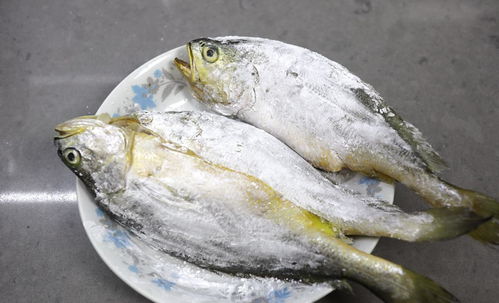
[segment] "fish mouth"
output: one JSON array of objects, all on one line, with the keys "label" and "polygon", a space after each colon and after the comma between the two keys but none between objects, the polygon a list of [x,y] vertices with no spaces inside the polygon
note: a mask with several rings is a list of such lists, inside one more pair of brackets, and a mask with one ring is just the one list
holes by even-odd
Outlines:
[{"label": "fish mouth", "polygon": [[57,140],[67,138],[76,135],[85,131],[89,127],[96,124],[96,120],[104,123],[108,123],[113,119],[106,112],[106,114],[81,116],[56,125],[54,129],[59,134],[54,137],[54,140]]},{"label": "fish mouth", "polygon": [[174,60],[174,62],[176,66],[179,70],[191,83],[195,83],[194,74],[194,64],[191,41],[186,46],[187,51],[189,59],[189,62],[184,61],[176,57]]},{"label": "fish mouth", "polygon": [[56,141],[57,140],[64,139],[75,135],[80,133],[84,131],[84,129],[75,130],[67,131],[59,127],[59,126],[60,125],[56,126],[55,131],[58,132],[58,135],[54,136],[54,140]]}]

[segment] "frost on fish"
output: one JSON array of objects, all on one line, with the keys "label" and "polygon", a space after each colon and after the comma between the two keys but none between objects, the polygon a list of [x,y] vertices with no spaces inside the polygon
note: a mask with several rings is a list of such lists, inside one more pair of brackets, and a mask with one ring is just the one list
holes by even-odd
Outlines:
[{"label": "frost on fish", "polygon": [[[345,168],[374,177],[387,178],[399,181],[413,190],[435,207],[466,207],[485,218],[492,215],[499,216],[499,202],[493,198],[452,185],[439,178],[435,173],[445,167],[444,162],[416,128],[404,120],[388,106],[375,90],[341,65],[307,49],[267,39],[244,37],[222,37],[213,39],[199,39],[191,41],[187,46],[189,51],[189,63],[176,59],[176,65],[190,83],[196,97],[216,112],[244,121],[268,132],[286,144],[317,168],[330,172],[337,172]],[[499,234],[497,226],[491,224],[485,231],[472,234],[479,240],[499,244]],[[217,54],[217,59],[207,62],[202,52],[208,48]]]},{"label": "frost on fish", "polygon": [[[229,128],[223,123],[238,123],[229,119],[207,114],[207,128],[203,124],[203,116],[181,113],[176,121],[194,135],[189,138],[202,147],[198,153],[182,142],[184,134],[177,134],[178,142],[166,134],[159,134],[166,123],[160,123],[159,128],[147,127],[159,120],[152,114],[143,115],[142,123],[134,117],[106,118],[80,117],[55,127],[59,134],[55,141],[61,158],[67,166],[76,173],[84,172],[90,176],[82,179],[94,193],[97,201],[112,217],[143,240],[159,250],[202,267],[239,275],[269,276],[311,282],[333,281],[338,278],[354,280],[364,284],[388,302],[427,302],[431,298],[436,302],[452,302],[455,298],[432,281],[392,263],[357,250],[337,238],[331,223],[289,200],[283,186],[282,194],[256,175],[272,182],[273,175],[253,170],[255,175],[249,175],[245,169],[238,170],[202,155],[203,143],[218,140],[210,135],[210,128],[214,127],[218,136],[221,130],[237,134],[234,138],[242,153],[248,153],[239,136],[249,135],[252,129],[258,132],[246,137],[246,141],[264,146],[255,152],[264,154],[266,148],[288,162],[288,166],[300,168],[308,163],[294,163],[292,158],[302,159],[290,151],[290,156],[284,154],[285,147],[270,136],[250,126]],[[109,174],[107,167],[113,166],[120,161],[122,166]],[[238,159],[236,153],[228,153],[227,163]],[[206,155],[218,152],[207,144]],[[229,141],[224,148],[235,147]],[[204,139],[195,142],[196,136]],[[268,169],[280,169],[278,165]],[[185,123],[194,119],[194,124]],[[307,174],[306,170],[299,173]]]},{"label": "frost on fish", "polygon": [[100,199],[100,203],[119,221],[132,230],[143,240],[158,249],[171,255],[206,268],[216,269],[231,273],[267,275],[286,278],[306,277],[314,273],[321,276],[325,264],[329,263],[325,257],[317,252],[304,240],[292,235],[289,231],[266,219],[255,216],[250,212],[245,212],[243,207],[237,209],[228,205],[220,205],[219,201],[209,201],[202,199],[193,200],[179,193],[166,190],[164,186],[154,181],[131,177],[128,181],[128,191],[110,198]]},{"label": "frost on fish", "polygon": [[[191,150],[208,161],[254,176],[268,184],[290,201],[326,219],[334,224],[338,236],[342,236],[342,231],[349,231],[354,234],[388,236],[411,241],[426,239],[433,229],[440,224],[441,219],[424,212],[408,214],[382,200],[358,194],[332,183],[298,155],[278,140],[267,133],[250,125],[208,113],[189,112],[139,113],[136,117],[147,127],[168,140]],[[440,236],[444,237],[444,232]]]},{"label": "frost on fish", "polygon": [[[221,37],[214,40],[233,48],[236,54],[233,61],[228,61],[224,69],[210,69],[207,77],[215,79],[223,85],[228,101],[223,104],[216,102],[208,102],[214,109],[226,115],[232,115],[269,131],[289,144],[297,151],[318,166],[332,170],[338,170],[345,166],[359,167],[358,163],[349,163],[348,155],[360,151],[364,153],[374,150],[395,158],[400,162],[406,161],[427,167],[436,172],[445,166],[442,160],[418,130],[412,125],[406,122],[390,108],[373,88],[351,73],[344,67],[310,50],[276,41],[259,38],[239,37]],[[205,85],[207,100],[214,94],[213,87]],[[333,151],[335,155],[325,155],[321,148]],[[294,119],[292,123],[283,123],[285,119]],[[327,138],[335,138],[334,142],[328,141]],[[331,162],[325,165],[322,160]],[[324,141],[315,141],[319,137]],[[238,71],[230,74],[229,70]],[[362,146],[367,141],[369,146]],[[398,149],[389,148],[396,145]]]}]

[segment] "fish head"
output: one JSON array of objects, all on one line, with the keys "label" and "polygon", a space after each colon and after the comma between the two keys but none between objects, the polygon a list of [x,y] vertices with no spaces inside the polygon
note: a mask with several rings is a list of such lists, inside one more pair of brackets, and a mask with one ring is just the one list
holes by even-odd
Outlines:
[{"label": "fish head", "polygon": [[251,42],[245,39],[211,38],[201,38],[190,41],[186,46],[187,51],[189,58],[189,63],[178,58],[175,58],[175,65],[188,81],[193,91],[195,97],[199,100],[223,114],[232,115],[243,109],[253,102],[254,96],[254,87],[258,80],[258,72],[254,65],[255,53],[254,48],[250,47]]},{"label": "fish head", "polygon": [[58,155],[66,166],[77,175],[94,194],[100,193],[105,194],[117,192],[124,188],[126,181],[126,173],[129,166],[130,158],[129,153],[131,142],[129,132],[120,124],[116,125],[108,114],[96,116],[84,116],[72,119],[56,126],[55,129],[58,134],[54,139]]}]

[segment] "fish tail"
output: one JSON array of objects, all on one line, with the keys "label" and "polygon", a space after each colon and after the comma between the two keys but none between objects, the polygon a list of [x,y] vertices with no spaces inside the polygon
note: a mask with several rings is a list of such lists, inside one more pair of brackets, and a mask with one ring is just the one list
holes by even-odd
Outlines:
[{"label": "fish tail", "polygon": [[493,217],[491,220],[485,223],[469,233],[470,236],[479,241],[485,244],[499,245],[499,220],[497,217]]},{"label": "fish tail", "polygon": [[420,230],[413,241],[431,241],[449,239],[468,233],[474,230],[479,226],[487,225],[488,218],[478,215],[465,207],[448,207],[444,208],[434,208],[421,212],[431,216],[433,220],[430,224],[423,224],[420,226]]},{"label": "fish tail", "polygon": [[393,279],[389,279],[386,272],[384,276],[373,277],[374,281],[366,283],[361,283],[369,289],[386,303],[443,303],[460,302],[456,297],[432,280],[426,277],[411,271],[402,267],[399,267],[401,271]]},{"label": "fish tail", "polygon": [[451,185],[455,188],[462,198],[463,202],[468,205],[475,212],[480,215],[485,216],[494,216],[499,217],[499,201],[493,198],[477,192],[461,188]]},{"label": "fish tail", "polygon": [[[449,239],[471,232],[489,220],[475,213],[466,207],[452,207],[434,208],[424,211],[413,213],[405,213],[395,206],[390,205],[390,209],[384,204],[384,219],[378,220],[376,224],[365,224],[365,220],[358,220],[362,224],[356,225],[352,224],[342,230],[345,235],[350,236],[358,235],[396,238],[400,240],[411,242],[433,241]],[[379,209],[373,209],[374,212]]]},{"label": "fish tail", "polygon": [[495,245],[499,245],[499,201],[493,198],[478,192],[458,187],[443,180],[434,174],[425,172],[420,174],[415,178],[410,178],[406,179],[402,182],[414,190],[435,207],[466,207],[478,215],[488,219],[494,217],[494,219],[481,225],[476,229],[470,233],[472,237],[482,242]]},{"label": "fish tail", "polygon": [[400,181],[414,190],[432,205],[435,207],[467,207],[477,214],[486,217],[499,216],[499,201],[493,198],[478,192],[462,188],[449,183],[430,173],[425,172],[423,173],[419,173],[412,176]]},{"label": "fish tail", "polygon": [[499,201],[493,198],[477,192],[465,189],[454,187],[462,198],[462,203],[469,206],[472,211],[484,217],[493,217],[493,219],[485,223],[470,233],[470,236],[479,241],[488,244],[499,245]]},{"label": "fish tail", "polygon": [[406,269],[404,269],[404,279],[410,283],[411,287],[407,289],[406,296],[401,298],[399,297],[389,297],[385,299],[385,302],[402,303],[421,303],[425,302],[440,303],[444,303],[459,302],[459,300],[453,295],[435,282],[428,278]]},{"label": "fish tail", "polygon": [[430,279],[409,270],[401,266],[381,258],[360,251],[338,240],[329,240],[334,242],[336,260],[335,265],[342,265],[341,274],[341,278],[351,280],[359,283],[366,287],[383,300],[388,303],[444,303],[459,302],[453,295]]}]

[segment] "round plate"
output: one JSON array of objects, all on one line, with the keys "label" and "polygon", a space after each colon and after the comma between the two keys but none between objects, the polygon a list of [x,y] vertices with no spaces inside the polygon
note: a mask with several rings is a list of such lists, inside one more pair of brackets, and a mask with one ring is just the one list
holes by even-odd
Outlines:
[{"label": "round plate", "polygon": [[[326,283],[310,285],[270,278],[241,278],[205,270],[150,248],[113,221],[97,207],[83,183],[77,180],[77,195],[80,214],[86,232],[92,244],[100,256],[113,272],[134,289],[154,302],[198,303],[207,302],[266,302],[270,303],[313,302],[334,290]],[[100,107],[97,113],[108,113],[112,116],[124,115],[140,110],[158,111],[173,110],[205,110],[192,97],[190,89],[172,63],[175,57],[186,59],[185,48],[180,47],[169,51],[149,61],[130,74],[113,90]],[[350,173],[333,176],[336,180],[357,191],[393,202],[394,186],[357,174]],[[369,253],[373,250],[379,239],[373,238],[355,238],[354,246]]]}]

